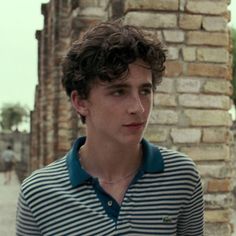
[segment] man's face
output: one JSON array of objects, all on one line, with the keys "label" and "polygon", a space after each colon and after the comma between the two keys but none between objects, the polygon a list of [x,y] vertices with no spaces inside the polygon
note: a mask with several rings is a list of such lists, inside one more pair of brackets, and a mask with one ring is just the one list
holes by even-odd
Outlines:
[{"label": "man's face", "polygon": [[129,72],[126,78],[112,82],[98,83],[92,87],[88,98],[86,101],[86,106],[87,112],[86,116],[87,136],[96,137],[104,141],[115,142],[129,144],[139,143],[142,137],[149,118],[150,113],[152,108],[153,94],[152,74],[143,61],[139,60],[129,65]]}]

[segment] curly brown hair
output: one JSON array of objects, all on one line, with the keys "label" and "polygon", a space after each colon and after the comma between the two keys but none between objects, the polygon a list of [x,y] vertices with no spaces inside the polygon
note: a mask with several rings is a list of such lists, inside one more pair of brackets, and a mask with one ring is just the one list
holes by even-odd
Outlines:
[{"label": "curly brown hair", "polygon": [[104,82],[110,82],[117,79],[123,78],[128,73],[128,65],[141,58],[147,65],[149,65],[152,72],[152,80],[154,89],[161,81],[163,72],[165,69],[164,63],[166,59],[165,50],[162,44],[157,40],[152,40],[148,37],[137,27],[129,25],[123,25],[121,21],[115,21],[111,22],[103,22],[93,27],[86,32],[80,40],[74,42],[63,62],[63,72],[62,83],[69,97],[71,93],[74,90],[78,91],[79,96],[84,99],[88,97],[91,86],[97,79]]}]

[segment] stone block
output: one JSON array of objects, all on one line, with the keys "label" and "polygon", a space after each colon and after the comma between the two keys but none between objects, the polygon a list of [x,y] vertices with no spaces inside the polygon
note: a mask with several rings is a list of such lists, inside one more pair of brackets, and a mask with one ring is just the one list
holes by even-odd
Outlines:
[{"label": "stone block", "polygon": [[201,139],[201,131],[200,129],[188,128],[173,128],[171,131],[171,136],[174,144],[175,143],[199,143]]},{"label": "stone block", "polygon": [[233,235],[231,233],[231,225],[228,223],[206,223],[205,226],[205,232],[204,236],[229,236]]},{"label": "stone block", "polygon": [[225,110],[229,110],[231,106],[231,102],[229,97],[227,96],[223,96],[217,95],[219,96],[211,95],[207,95],[199,94],[201,95],[189,94],[181,94],[183,95],[179,95],[178,100],[180,105],[184,107],[197,108],[215,108]]},{"label": "stone block", "polygon": [[195,161],[229,161],[230,159],[230,151],[229,146],[223,145],[222,145],[202,146],[204,145],[200,146],[184,147],[180,147],[180,151],[187,154],[189,156]]},{"label": "stone block", "polygon": [[216,178],[220,179],[229,178],[232,176],[233,172],[232,166],[227,163],[222,162],[218,162],[213,165],[208,163],[209,164],[200,164],[198,165],[198,169],[200,173],[201,176],[205,178]]},{"label": "stone block", "polygon": [[185,33],[183,31],[179,30],[165,30],[163,31],[165,42],[172,43],[182,43],[184,41]]},{"label": "stone block", "polygon": [[167,59],[170,60],[177,60],[179,57],[179,48],[175,47],[170,47],[172,46],[168,47]]},{"label": "stone block", "polygon": [[233,135],[231,131],[225,128],[204,128],[203,131],[203,136],[202,141],[205,143],[229,143],[233,139]]},{"label": "stone block", "polygon": [[176,107],[177,103],[176,104],[176,99],[175,95],[171,94],[155,93],[154,96],[154,105],[160,106],[175,107]]},{"label": "stone block", "polygon": [[228,179],[212,179],[208,181],[207,190],[208,193],[223,193],[232,191],[232,180]]},{"label": "stone block", "polygon": [[206,210],[205,213],[205,221],[209,223],[225,223],[230,222],[231,212],[228,210]]},{"label": "stone block", "polygon": [[183,71],[183,64],[179,61],[166,61],[165,66],[166,66],[165,75],[167,77],[176,77],[181,75]]},{"label": "stone block", "polygon": [[191,110],[186,109],[184,112],[184,114],[188,119],[190,125],[195,126],[228,126],[228,127],[232,125],[232,122],[230,114],[229,115],[228,111],[214,110],[199,110],[189,109]]},{"label": "stone block", "polygon": [[229,36],[227,32],[213,32],[195,31],[190,31],[186,33],[187,44],[190,45],[202,45],[219,46],[227,46],[229,43]]},{"label": "stone block", "polygon": [[189,76],[202,76],[206,77],[223,78],[227,78],[229,73],[228,69],[226,65],[215,64],[211,63],[190,63],[187,65],[187,69],[186,74]]},{"label": "stone block", "polygon": [[170,13],[164,14],[149,12],[128,12],[125,17],[124,22],[125,24],[129,24],[137,26],[155,28],[173,28],[177,26],[177,16],[174,14],[168,14]]},{"label": "stone block", "polygon": [[205,194],[204,196],[205,208],[210,210],[217,209],[231,208],[233,206],[234,198],[233,194],[231,193],[223,193],[219,194],[215,193],[213,194]]},{"label": "stone block", "polygon": [[187,2],[186,7],[186,11],[193,13],[206,14],[219,15],[227,12],[227,3],[224,1],[198,1],[192,0],[188,1]]},{"label": "stone block", "polygon": [[196,110],[192,109],[188,110],[188,109],[184,111],[184,113],[189,121],[189,125],[194,126],[226,126],[228,127],[232,125],[232,122],[230,114],[229,115],[228,111],[214,110]]},{"label": "stone block", "polygon": [[199,93],[201,89],[201,81],[198,79],[189,79],[185,78],[187,79],[179,79],[177,80],[177,84],[176,86],[177,92],[182,93]]},{"label": "stone block", "polygon": [[162,124],[166,125],[177,124],[178,120],[178,116],[177,111],[173,110],[161,109],[154,109],[152,112],[150,119],[150,124]]},{"label": "stone block", "polygon": [[175,80],[171,78],[168,78],[164,77],[160,85],[158,85],[156,91],[157,89],[158,94],[160,92],[169,93],[173,93],[174,89],[174,84]]},{"label": "stone block", "polygon": [[207,16],[203,17],[202,25],[204,30],[205,29],[207,31],[226,31],[227,27],[227,19],[221,16]]},{"label": "stone block", "polygon": [[195,61],[196,59],[196,47],[184,47],[182,48],[182,52],[183,60],[186,61]]},{"label": "stone block", "polygon": [[208,79],[203,86],[203,92],[208,93],[220,94],[231,95],[233,90],[231,82],[227,80],[223,79]]},{"label": "stone block", "polygon": [[157,0],[159,1],[148,0],[142,1],[144,0],[134,0],[136,1],[131,0],[128,0],[124,1],[124,11],[126,12],[132,10],[162,10],[173,11],[177,11],[178,9],[178,0]]},{"label": "stone block", "polygon": [[168,128],[164,127],[160,127],[155,125],[148,125],[148,126],[145,132],[145,138],[146,138],[151,142],[158,143],[162,142],[166,142],[168,138],[169,132]]},{"label": "stone block", "polygon": [[227,63],[229,60],[229,55],[228,51],[224,48],[218,48],[200,47],[202,48],[197,48],[197,58],[199,61],[208,62],[225,63]]},{"label": "stone block", "polygon": [[200,29],[201,27],[202,20],[202,16],[201,15],[187,14],[180,14],[179,23],[179,27],[182,29],[193,30]]}]

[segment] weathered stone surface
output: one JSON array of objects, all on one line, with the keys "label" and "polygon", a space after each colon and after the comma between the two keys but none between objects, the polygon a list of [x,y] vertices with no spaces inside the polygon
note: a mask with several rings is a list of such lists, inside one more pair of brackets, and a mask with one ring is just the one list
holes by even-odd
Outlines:
[{"label": "weathered stone surface", "polygon": [[188,29],[189,31],[189,29],[193,30],[196,29],[200,29],[201,27],[202,20],[202,16],[201,15],[185,14],[180,14],[179,23],[179,27],[183,29]]},{"label": "weathered stone surface", "polygon": [[205,226],[205,232],[204,236],[231,236],[231,225],[228,223],[207,223]]},{"label": "weathered stone surface", "polygon": [[168,125],[173,124],[177,124],[178,120],[178,115],[176,111],[174,110],[155,109],[154,111],[153,109],[150,119],[150,124],[164,124]]},{"label": "weathered stone surface", "polygon": [[207,192],[209,193],[213,193],[228,192],[232,191],[232,180],[230,179],[219,179],[221,180],[215,179],[213,179],[208,181]]},{"label": "weathered stone surface", "polygon": [[232,175],[233,171],[232,166],[231,166],[227,163],[222,162],[218,162],[213,165],[208,163],[209,164],[200,164],[198,165],[198,169],[202,177],[203,176],[205,178],[216,178],[220,179],[225,178],[230,178]]},{"label": "weathered stone surface", "polygon": [[134,0],[136,1],[131,0],[127,0],[125,1],[124,2],[124,11],[135,10],[166,10],[171,11],[178,10],[178,0],[160,0],[156,1],[150,0],[145,0],[145,2],[142,0]]},{"label": "weathered stone surface", "polygon": [[177,16],[174,14],[164,14],[148,12],[128,12],[126,15],[124,22],[127,24],[130,24],[138,26],[156,28],[173,28],[177,26]]},{"label": "weathered stone surface", "polygon": [[227,3],[224,1],[196,1],[192,0],[194,1],[187,1],[186,8],[186,10],[192,13],[198,13],[207,14],[218,15],[227,12]]},{"label": "weathered stone surface", "polygon": [[230,151],[229,146],[223,145],[222,145],[202,146],[204,145],[201,146],[185,147],[180,148],[181,152],[185,153],[190,156],[193,160],[198,161],[220,161],[218,160],[228,161],[230,158]]},{"label": "weathered stone surface", "polygon": [[168,50],[167,56],[168,60],[177,60],[179,57],[179,48],[175,47],[169,47]]},{"label": "weathered stone surface", "polygon": [[229,37],[227,32],[213,32],[195,31],[191,31],[186,33],[187,43],[189,45],[202,45],[221,46],[227,46],[229,43]]},{"label": "weathered stone surface", "polygon": [[182,74],[183,70],[183,66],[181,62],[177,61],[166,61],[165,66],[166,64],[166,67],[165,76],[170,77],[176,77]]},{"label": "weathered stone surface", "polygon": [[182,50],[183,60],[186,61],[195,61],[196,59],[196,47],[183,47]]},{"label": "weathered stone surface", "polygon": [[145,136],[149,141],[154,142],[160,143],[161,142],[166,142],[168,138],[169,132],[168,128],[165,127],[161,127],[153,125],[148,125],[147,130],[146,128]]},{"label": "weathered stone surface", "polygon": [[187,69],[186,74],[190,76],[199,76],[219,78],[227,78],[229,73],[228,69],[226,65],[215,64],[211,63],[190,63],[187,65]]},{"label": "weathered stone surface", "polygon": [[205,30],[210,31],[225,31],[227,28],[227,19],[221,16],[220,17],[216,16],[217,17],[213,16],[205,16],[207,17],[203,17],[203,20],[202,25]]},{"label": "weathered stone surface", "polygon": [[178,103],[184,107],[201,108],[214,108],[226,110],[229,110],[231,106],[231,102],[229,97],[227,96],[222,96],[206,95],[198,94],[200,95],[190,94],[181,94],[183,95],[179,95],[178,101],[180,102]]},{"label": "weathered stone surface", "polygon": [[196,110],[192,109],[190,110],[185,110],[184,113],[186,115],[189,120],[189,124],[193,126],[229,126],[233,123],[232,122],[229,112],[228,114],[228,111],[212,110]]},{"label": "weathered stone surface", "polygon": [[173,128],[171,131],[171,136],[174,143],[199,143],[201,139],[201,131],[200,129],[184,128]]},{"label": "weathered stone surface", "polygon": [[155,93],[154,98],[154,105],[160,106],[175,107],[177,104],[175,95],[171,94],[167,94]]},{"label": "weathered stone surface", "polygon": [[161,84],[158,85],[156,89],[157,92],[172,93],[174,90],[174,81],[176,80],[169,78],[163,78]]},{"label": "weathered stone surface", "polygon": [[206,210],[205,213],[205,221],[211,223],[216,223],[214,222],[222,223],[226,223],[230,221],[231,213],[229,210]]},{"label": "weathered stone surface", "polygon": [[99,7],[87,7],[83,9],[81,9],[80,14],[81,17],[87,17],[85,16],[92,17],[99,17],[99,18],[104,16],[105,13],[103,9]]},{"label": "weathered stone surface", "polygon": [[206,143],[228,143],[232,141],[233,139],[233,135],[231,131],[225,128],[204,128],[203,131],[203,136],[202,141]]},{"label": "weathered stone surface", "polygon": [[201,48],[197,48],[197,58],[199,61],[208,62],[226,63],[229,61],[229,55],[228,51],[224,48],[215,48],[203,47]]},{"label": "weathered stone surface", "polygon": [[214,193],[216,194],[205,194],[204,196],[205,204],[205,208],[208,209],[218,209],[231,208],[233,205],[234,197],[232,193],[228,193],[224,194],[225,193],[218,194]]},{"label": "weathered stone surface", "polygon": [[163,32],[165,41],[171,43],[180,43],[184,41],[185,33],[183,31],[179,30],[164,30]]},{"label": "weathered stone surface", "polygon": [[187,79],[179,79],[178,78],[176,87],[178,92],[181,93],[199,93],[201,89],[201,83],[199,79],[191,79],[185,78]]},{"label": "weathered stone surface", "polygon": [[208,93],[213,93],[231,95],[232,93],[232,83],[231,85],[230,81],[221,79],[222,80],[217,80],[213,79],[211,80],[207,80],[203,86],[203,92]]}]

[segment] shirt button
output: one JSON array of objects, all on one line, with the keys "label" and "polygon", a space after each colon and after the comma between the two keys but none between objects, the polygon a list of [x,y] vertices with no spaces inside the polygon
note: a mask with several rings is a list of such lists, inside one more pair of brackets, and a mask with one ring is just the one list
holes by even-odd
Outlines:
[{"label": "shirt button", "polygon": [[109,207],[111,207],[113,203],[111,202],[113,201],[108,201],[108,203],[107,203]]}]

